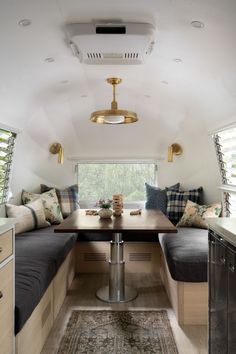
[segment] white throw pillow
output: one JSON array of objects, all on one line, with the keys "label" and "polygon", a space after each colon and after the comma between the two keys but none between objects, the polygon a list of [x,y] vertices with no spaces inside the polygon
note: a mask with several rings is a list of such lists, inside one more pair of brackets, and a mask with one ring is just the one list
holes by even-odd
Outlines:
[{"label": "white throw pillow", "polygon": [[58,224],[62,222],[63,218],[58,200],[55,189],[52,189],[48,191],[41,194],[37,194],[29,192],[23,190],[22,193],[22,201],[25,205],[35,200],[40,199],[42,200],[46,217],[47,220],[52,224]]},{"label": "white throw pillow", "polygon": [[46,220],[42,199],[38,199],[26,205],[21,205],[19,206],[10,204],[6,204],[6,213],[8,217],[15,218],[15,232],[16,234],[32,230],[36,228],[42,228],[47,227],[51,224],[46,221]]}]

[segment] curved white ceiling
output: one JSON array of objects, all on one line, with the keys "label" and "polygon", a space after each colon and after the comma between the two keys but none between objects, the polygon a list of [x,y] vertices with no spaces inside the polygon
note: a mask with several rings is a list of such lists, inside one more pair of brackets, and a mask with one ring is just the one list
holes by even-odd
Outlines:
[{"label": "curved white ceiling", "polygon": [[[236,0],[118,0],[41,0],[0,0],[0,42],[1,46],[0,63],[0,122],[24,129],[39,144],[48,144],[56,139],[62,141],[70,155],[82,152],[84,157],[95,153],[106,156],[109,145],[111,156],[121,157],[131,148],[131,156],[149,156],[166,150],[166,144],[177,138],[181,139],[195,133],[200,128],[207,131],[236,120],[236,48],[235,44],[236,26]],[[149,22],[157,26],[157,41],[153,52],[146,64],[135,66],[83,66],[73,55],[66,42],[65,24],[72,22],[86,22],[105,19],[131,21]],[[111,99],[111,87],[104,82],[110,75],[122,77],[123,82],[118,88],[118,103],[121,108],[135,110],[139,117],[139,122],[128,126],[99,126],[89,122],[90,113],[95,110],[109,107]],[[194,20],[202,21],[206,26],[200,30],[189,25]],[[31,26],[20,27],[17,22],[25,18],[32,20]],[[55,58],[54,62],[46,63],[45,58]],[[182,63],[175,62],[174,58],[182,58]]]}]

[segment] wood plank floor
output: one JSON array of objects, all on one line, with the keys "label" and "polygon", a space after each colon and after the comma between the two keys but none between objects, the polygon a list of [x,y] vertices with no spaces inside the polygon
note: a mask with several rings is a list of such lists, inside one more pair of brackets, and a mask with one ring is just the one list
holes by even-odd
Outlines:
[{"label": "wood plank floor", "polygon": [[53,354],[57,352],[62,335],[64,331],[72,309],[95,310],[103,309],[110,310],[150,310],[167,309],[175,340],[180,354],[207,354],[207,326],[179,326],[176,319],[158,275],[152,274],[126,274],[126,283],[137,288],[139,295],[134,301],[122,304],[108,304],[101,301],[95,297],[95,293],[98,288],[107,285],[108,278],[106,274],[79,274],[74,280],[53,327],[42,351],[41,354]]}]

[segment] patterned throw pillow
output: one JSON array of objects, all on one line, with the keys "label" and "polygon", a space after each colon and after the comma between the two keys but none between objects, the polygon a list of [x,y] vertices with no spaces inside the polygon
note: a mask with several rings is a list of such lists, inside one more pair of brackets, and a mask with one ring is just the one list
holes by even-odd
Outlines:
[{"label": "patterned throw pillow", "polygon": [[199,205],[189,200],[188,200],[182,217],[176,226],[179,227],[194,227],[207,229],[208,228],[206,220],[207,218],[218,217],[221,213],[222,207],[221,203],[217,203],[208,205]]},{"label": "patterned throw pillow", "polygon": [[[78,209],[79,209],[79,205],[78,200],[79,198],[78,185],[76,184],[64,189],[59,189],[55,188],[59,203],[61,208],[62,214],[64,218],[68,216],[74,211]],[[43,184],[41,184],[41,193],[51,190],[54,187],[49,187]]]},{"label": "patterned throw pillow", "polygon": [[36,228],[42,228],[47,227],[51,224],[46,220],[42,199],[38,199],[34,201],[24,206],[24,205],[17,206],[17,205],[6,204],[6,213],[8,217],[15,218],[15,232],[16,234],[32,230]]},{"label": "patterned throw pillow", "polygon": [[178,191],[180,192],[172,191],[167,191],[167,216],[173,223],[177,223],[179,221],[183,214],[187,201],[188,200],[190,200],[196,203],[199,203],[202,197],[203,188],[201,186],[200,188],[187,191]]},{"label": "patterned throw pillow", "polygon": [[147,200],[145,205],[146,209],[159,209],[165,214],[166,214],[167,204],[167,191],[170,190],[179,191],[180,186],[180,182],[172,186],[164,188],[163,190],[158,187],[149,185],[148,183],[145,183],[146,191],[146,196]]},{"label": "patterned throw pillow", "polygon": [[40,199],[42,200],[44,207],[46,218],[51,224],[56,224],[61,223],[63,219],[60,207],[56,193],[55,189],[53,189],[49,191],[41,194],[37,194],[29,192],[23,190],[22,193],[22,200],[23,204],[27,204],[35,200]]}]

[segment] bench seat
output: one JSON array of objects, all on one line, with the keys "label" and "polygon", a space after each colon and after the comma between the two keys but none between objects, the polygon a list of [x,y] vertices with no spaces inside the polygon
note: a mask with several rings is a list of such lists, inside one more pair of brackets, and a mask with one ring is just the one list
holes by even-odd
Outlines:
[{"label": "bench seat", "polygon": [[170,273],[173,279],[177,281],[190,282],[207,282],[207,270],[208,248],[208,233],[206,229],[190,228],[178,228],[178,234],[160,234],[159,239],[161,247],[166,259]]},{"label": "bench seat", "polygon": [[178,322],[181,325],[206,325],[208,316],[208,295],[207,272],[208,242],[208,234],[207,230],[192,228],[178,228],[178,234],[160,234],[159,237],[161,248],[161,254],[160,273],[161,277]]},{"label": "bench seat", "polygon": [[44,229],[40,229],[16,235],[15,240],[15,326],[15,334],[17,334],[22,328],[40,301],[49,285],[63,262],[76,243],[76,236],[71,234],[54,234],[54,227],[52,226]]}]

